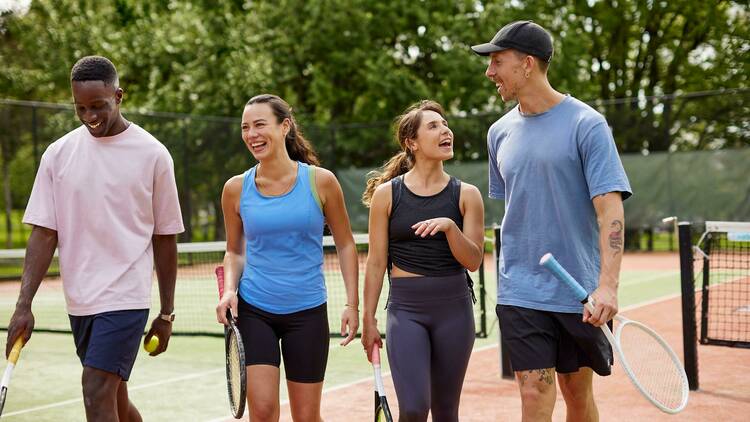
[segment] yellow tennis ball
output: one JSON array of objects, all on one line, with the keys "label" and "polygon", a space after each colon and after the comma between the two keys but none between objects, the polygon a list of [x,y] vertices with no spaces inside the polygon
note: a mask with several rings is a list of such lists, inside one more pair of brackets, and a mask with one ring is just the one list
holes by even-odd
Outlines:
[{"label": "yellow tennis ball", "polygon": [[144,348],[147,352],[151,353],[155,351],[157,348],[159,344],[159,340],[157,336],[153,335],[149,340],[146,344],[145,342]]}]

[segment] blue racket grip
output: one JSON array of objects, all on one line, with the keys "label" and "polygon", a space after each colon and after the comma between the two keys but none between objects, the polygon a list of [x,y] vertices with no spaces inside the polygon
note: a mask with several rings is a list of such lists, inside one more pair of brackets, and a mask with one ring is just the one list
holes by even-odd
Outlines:
[{"label": "blue racket grip", "polygon": [[540,264],[550,271],[559,279],[564,282],[575,291],[577,297],[582,303],[586,303],[588,300],[588,294],[584,288],[561,266],[551,253],[546,253],[540,260]]}]

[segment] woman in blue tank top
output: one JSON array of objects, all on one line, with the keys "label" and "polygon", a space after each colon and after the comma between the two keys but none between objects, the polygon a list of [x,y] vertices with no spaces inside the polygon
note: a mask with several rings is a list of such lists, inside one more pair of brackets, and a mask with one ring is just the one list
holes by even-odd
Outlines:
[{"label": "woman in blue tank top", "polygon": [[362,342],[369,359],[373,344],[382,344],[375,315],[384,275],[388,269],[391,286],[388,304],[386,340],[388,358],[399,405],[399,421],[426,421],[431,411],[433,422],[454,422],[458,420],[458,408],[462,386],[475,336],[472,299],[466,270],[477,270],[483,258],[484,214],[481,195],[477,188],[448,175],[443,168],[443,162],[453,157],[453,135],[445,120],[442,106],[432,101],[422,101],[410,107],[398,120],[396,138],[403,150],[385,164],[381,172],[369,180],[362,201],[370,207],[369,228],[369,249],[366,267]]},{"label": "woman in blue tank top", "polygon": [[279,420],[279,398],[280,364],[283,357],[292,417],[296,420],[320,420],[320,400],[329,347],[329,332],[327,316],[322,244],[324,224],[328,224],[336,245],[347,294],[347,303],[342,313],[342,345],[348,344],[355,337],[358,327],[358,259],[341,188],[333,173],[317,166],[318,160],[310,144],[299,131],[289,105],[276,95],[262,94],[249,99],[242,114],[242,139],[258,164],[247,171],[228,180],[223,189],[222,202],[227,242],[227,248],[224,260],[225,276],[224,294],[216,309],[218,322],[226,324],[226,312],[229,307],[237,319],[245,349],[247,369],[247,400],[251,420]]}]

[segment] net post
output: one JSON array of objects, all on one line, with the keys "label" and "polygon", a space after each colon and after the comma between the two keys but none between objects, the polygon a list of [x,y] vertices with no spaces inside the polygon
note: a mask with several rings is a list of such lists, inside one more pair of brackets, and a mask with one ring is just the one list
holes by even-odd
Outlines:
[{"label": "net post", "polygon": [[[504,339],[502,330],[499,330],[499,348],[501,372],[501,377],[504,379],[513,379],[513,373],[510,361],[510,355],[508,352],[507,343]],[[500,272],[500,259],[501,237],[501,228],[496,226],[494,230],[495,242],[495,252],[494,250],[496,269],[496,280],[499,284]]]},{"label": "net post", "polygon": [[697,347],[697,333],[695,303],[695,295],[692,242],[691,223],[687,222],[679,222],[678,227],[679,253],[680,262],[682,307],[683,344],[684,362],[685,368],[690,390],[697,390],[699,386],[698,374]]}]

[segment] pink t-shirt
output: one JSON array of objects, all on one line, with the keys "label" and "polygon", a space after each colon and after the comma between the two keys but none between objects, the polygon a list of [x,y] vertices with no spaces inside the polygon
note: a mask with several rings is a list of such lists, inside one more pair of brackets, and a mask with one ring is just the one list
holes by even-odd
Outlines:
[{"label": "pink t-shirt", "polygon": [[177,234],[184,230],[180,210],[172,160],[168,150],[148,132],[132,122],[126,130],[116,136],[95,138],[82,126],[70,132],[49,146],[43,155],[23,219],[25,223],[57,230],[60,267],[68,314],[80,316],[118,310],[150,308],[153,265],[152,234]]}]

